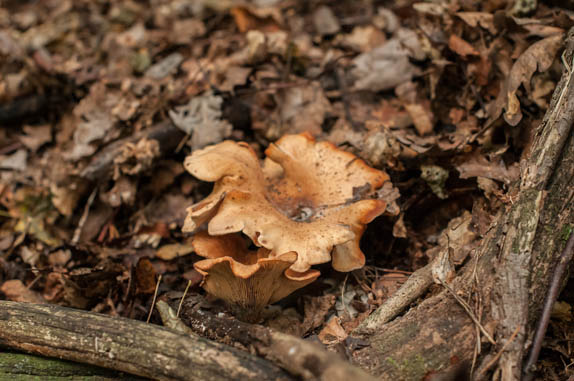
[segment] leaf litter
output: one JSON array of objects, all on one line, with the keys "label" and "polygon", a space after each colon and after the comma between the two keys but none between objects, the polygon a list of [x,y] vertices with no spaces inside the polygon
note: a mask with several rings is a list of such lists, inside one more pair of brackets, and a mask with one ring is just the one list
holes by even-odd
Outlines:
[{"label": "leaf litter", "polygon": [[[574,23],[572,12],[544,3],[530,9],[515,9],[511,1],[398,2],[384,5],[368,3],[365,13],[351,2],[311,4],[283,1],[260,3],[160,0],[150,6],[130,1],[109,3],[69,0],[58,2],[7,2],[0,7],[0,291],[5,299],[58,304],[142,320],[146,319],[159,274],[163,276],[159,292],[183,291],[190,280],[189,295],[202,295],[200,276],[192,265],[202,259],[192,251],[190,235],[182,233],[186,207],[205,198],[212,190],[183,171],[183,159],[192,152],[226,140],[245,141],[261,159],[265,148],[286,134],[309,133],[318,141],[329,141],[388,174],[397,190],[380,190],[394,195],[395,209],[372,221],[360,243],[367,265],[347,275],[322,266],[320,279],[268,308],[261,323],[304,337],[317,335],[326,346],[351,346],[345,337],[373,310],[396,291],[412,272],[423,266],[447,247],[457,246],[457,265],[469,260],[474,234],[487,232],[496,212],[514,199],[509,186],[519,180],[519,164],[544,113],[561,72],[560,59],[564,34]],[[561,303],[554,322],[564,336],[548,344],[572,362],[572,351],[561,343],[573,333],[564,326],[572,312]],[[548,356],[545,373],[569,374],[552,355]],[[447,240],[442,232],[454,222],[461,226]]]}]

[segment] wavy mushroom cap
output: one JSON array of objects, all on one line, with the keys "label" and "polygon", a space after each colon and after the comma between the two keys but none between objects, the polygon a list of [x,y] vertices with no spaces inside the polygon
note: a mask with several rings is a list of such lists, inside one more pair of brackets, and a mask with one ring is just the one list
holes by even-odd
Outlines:
[{"label": "wavy mushroom cap", "polygon": [[376,192],[389,178],[386,173],[370,167],[357,157],[326,142],[316,142],[309,134],[286,135],[266,150],[267,157],[262,168],[254,151],[246,144],[227,141],[193,153],[185,160],[185,168],[195,176],[202,180],[215,182],[214,191],[204,200],[188,208],[183,231],[194,231],[202,224],[207,222],[209,235],[223,235],[241,231],[257,245],[271,250],[269,257],[274,258],[291,251],[297,252],[297,258],[290,268],[297,272],[305,272],[312,265],[330,261],[333,253],[333,267],[339,271],[350,271],[364,266],[365,257],[359,247],[360,238],[367,223],[384,212],[387,203],[383,200],[374,198]]},{"label": "wavy mushroom cap", "polygon": [[269,250],[262,248],[256,251],[249,251],[239,234],[233,234],[218,236],[210,236],[204,232],[200,232],[194,238],[192,244],[197,254],[206,258],[194,264],[195,269],[204,276],[202,285],[207,292],[229,303],[255,315],[266,305],[277,301],[285,297],[294,291],[314,281],[321,274],[316,270],[311,270],[301,273],[294,272],[288,268],[297,260],[297,254],[293,252],[284,253],[274,258],[267,258]]}]

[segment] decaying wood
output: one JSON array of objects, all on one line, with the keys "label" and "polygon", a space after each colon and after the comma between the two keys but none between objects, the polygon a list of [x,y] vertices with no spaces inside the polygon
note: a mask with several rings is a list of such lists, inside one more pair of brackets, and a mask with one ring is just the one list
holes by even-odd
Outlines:
[{"label": "decaying wood", "polygon": [[[547,187],[551,177],[557,175],[571,179],[574,172],[571,160],[563,160],[557,165],[559,159],[563,157],[563,148],[566,142],[571,139],[571,132],[574,121],[574,86],[572,65],[574,54],[574,32],[570,31],[568,38],[568,46],[565,56],[566,70],[554,93],[550,107],[537,131],[530,155],[522,167],[519,200],[512,210],[500,252],[500,259],[495,268],[497,272],[496,291],[493,301],[493,318],[500,322],[496,334],[502,341],[509,337],[518,326],[526,328],[518,333],[517,337],[502,355],[499,368],[503,380],[519,380],[521,376],[523,359],[527,334],[532,328],[529,324],[529,289],[531,282],[539,291],[543,289],[545,294],[549,283],[540,281],[548,279],[552,266],[560,255],[561,248],[554,246],[550,256],[546,257],[549,263],[538,277],[531,277],[532,261],[539,253],[533,252],[536,240],[560,242],[562,237],[553,230],[574,221],[571,214],[563,221],[554,212],[549,222],[554,225],[550,232],[545,226],[539,224],[543,210],[548,211],[559,204],[561,209],[568,208],[568,203],[564,204],[565,199],[561,189],[553,184]],[[560,195],[553,206],[548,198],[547,194]],[[543,250],[548,253],[549,246]]]},{"label": "decaying wood", "polygon": [[0,345],[31,353],[86,363],[154,379],[167,380],[210,380],[235,379],[290,380],[289,376],[274,364],[242,351],[198,337],[183,335],[167,328],[128,319],[113,317],[51,305],[41,305],[4,301],[0,301]]},{"label": "decaying wood", "polygon": [[130,376],[124,373],[101,368],[89,365],[21,353],[7,352],[6,353],[2,347],[0,355],[0,379],[5,380],[13,379],[18,380],[25,379],[30,380],[34,379],[41,380],[59,381],[80,380],[89,380],[112,381],[119,380],[126,381],[147,380],[137,376]]},{"label": "decaying wood", "polygon": [[[368,331],[372,334],[363,336],[372,346],[355,352],[354,357],[358,364],[384,379],[420,379],[429,372],[446,368],[454,362],[473,361],[481,354],[483,370],[496,354],[500,358],[495,369],[501,380],[516,380],[520,378],[523,359],[540,307],[548,288],[553,269],[565,243],[564,232],[571,230],[574,223],[574,210],[571,185],[574,175],[574,142],[572,127],[574,120],[574,83],[572,70],[566,70],[553,95],[551,104],[542,123],[538,128],[530,153],[521,164],[521,180],[517,199],[497,216],[496,223],[482,239],[480,245],[450,286],[465,300],[470,300],[482,325],[494,330],[496,345],[485,344],[475,325],[464,311],[446,291],[430,297],[401,317],[376,327],[371,324]],[[565,62],[571,65],[574,46],[574,38],[571,30],[567,39]],[[489,350],[492,356],[484,356]]]},{"label": "decaying wood", "polygon": [[275,331],[259,325],[244,323],[235,319],[221,317],[200,308],[200,304],[190,298],[184,302],[180,318],[197,334],[220,342],[242,344],[246,349],[253,350],[259,355],[287,370],[291,374],[305,380],[350,381],[362,381],[375,380],[372,376],[333,353],[326,350],[319,344],[308,341],[286,334]]}]

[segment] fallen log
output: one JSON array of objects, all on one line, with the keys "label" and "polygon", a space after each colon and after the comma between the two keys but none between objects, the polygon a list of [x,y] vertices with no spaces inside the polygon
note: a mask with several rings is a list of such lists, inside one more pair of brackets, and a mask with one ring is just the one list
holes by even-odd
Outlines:
[{"label": "fallen log", "polygon": [[25,352],[89,364],[159,380],[211,380],[234,379],[291,380],[290,376],[274,364],[243,351],[199,337],[184,335],[167,328],[134,320],[109,316],[51,305],[42,305],[4,301],[0,301],[0,345]]},{"label": "fallen log", "polygon": [[1,348],[0,359],[0,379],[21,379],[25,377],[29,379],[47,379],[51,381],[68,381],[71,379],[96,379],[109,381],[120,380],[138,381],[147,379],[136,376],[130,376],[123,373],[88,365],[57,359],[44,357],[28,354],[5,351],[5,348]]}]

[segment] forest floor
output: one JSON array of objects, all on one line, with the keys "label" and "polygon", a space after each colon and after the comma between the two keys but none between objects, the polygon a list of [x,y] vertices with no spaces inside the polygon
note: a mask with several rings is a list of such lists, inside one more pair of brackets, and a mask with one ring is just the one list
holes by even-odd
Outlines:
[{"label": "forest floor", "polygon": [[[182,163],[190,153],[227,139],[246,142],[262,160],[266,148],[284,135],[308,132],[318,141],[327,141],[387,173],[397,193],[396,208],[370,222],[360,243],[366,258],[366,266],[351,272],[337,272],[327,264],[315,266],[321,277],[266,309],[259,324],[316,341],[348,357],[354,344],[346,337],[407,280],[410,274],[433,260],[442,247],[454,248],[454,265],[466,263],[498,211],[513,203],[521,159],[528,155],[533,131],[540,124],[562,71],[563,38],[574,23],[574,12],[558,6],[563,2],[516,2],[505,0],[432,2],[255,0],[251,2],[202,0],[94,1],[7,1],[0,2],[0,297],[6,300],[53,304],[145,321],[162,324],[152,305],[158,298],[206,295],[194,263],[202,259],[191,247],[192,234],[182,232],[187,208],[207,197],[213,187],[189,174]],[[574,277],[570,279],[553,313],[540,360],[540,380],[563,380],[574,377]],[[444,232],[464,224],[465,231],[452,237]],[[208,296],[203,302],[220,309],[221,302]],[[430,288],[427,296],[442,289],[437,285]]]}]

